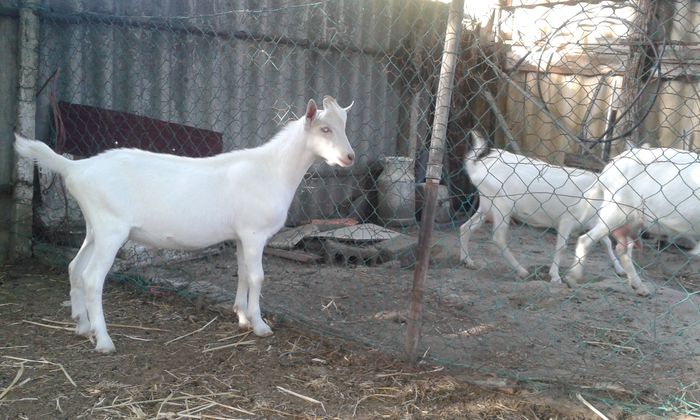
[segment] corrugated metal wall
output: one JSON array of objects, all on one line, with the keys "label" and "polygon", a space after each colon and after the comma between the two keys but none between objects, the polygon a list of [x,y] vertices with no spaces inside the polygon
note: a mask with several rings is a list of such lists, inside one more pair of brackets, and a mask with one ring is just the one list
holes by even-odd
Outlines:
[{"label": "corrugated metal wall", "polygon": [[0,1],[0,54],[0,262],[5,261],[11,257],[11,233],[14,228],[12,213],[14,208],[12,191],[14,160],[14,152],[12,145],[13,132],[16,122],[18,93],[17,89],[18,73],[18,51],[17,47],[18,29],[18,16],[10,10],[7,1]]},{"label": "corrugated metal wall", "polygon": [[[97,0],[88,2],[65,0],[44,0],[40,13],[42,22],[40,82],[47,80],[57,67],[61,71],[56,93],[60,100],[111,109],[222,132],[225,150],[256,146],[265,142],[289,119],[302,113],[309,98],[320,100],[326,93],[335,96],[341,104],[356,103],[349,116],[347,133],[359,159],[352,172],[318,164],[312,170],[317,176],[329,179],[306,181],[313,194],[347,200],[370,165],[381,157],[396,153],[401,103],[401,87],[388,73],[392,58],[419,18],[438,32],[443,29],[447,11],[444,5],[420,0],[239,1],[183,1],[145,2],[137,0]],[[292,210],[293,218],[325,216],[337,211],[338,202],[325,203],[316,210],[303,208],[297,201]],[[39,110],[39,136],[49,138],[50,116],[47,95],[41,95]]]},{"label": "corrugated metal wall", "polygon": [[0,136],[3,140],[0,144],[0,188],[4,189],[11,184],[13,171],[14,155],[11,141],[3,141],[7,139],[12,139],[12,135],[16,121],[17,86],[18,74],[18,56],[17,43],[18,21],[16,16],[6,15],[0,15],[0,37],[3,41],[0,45],[0,62],[3,63],[0,73],[0,116]]}]

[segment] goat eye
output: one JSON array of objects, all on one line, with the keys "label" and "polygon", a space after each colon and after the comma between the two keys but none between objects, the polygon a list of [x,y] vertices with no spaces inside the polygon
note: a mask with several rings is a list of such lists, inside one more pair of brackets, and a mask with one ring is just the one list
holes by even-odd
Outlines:
[{"label": "goat eye", "polygon": [[328,127],[324,126],[323,128],[322,126],[320,130],[324,133],[330,133],[331,131],[332,130]]}]

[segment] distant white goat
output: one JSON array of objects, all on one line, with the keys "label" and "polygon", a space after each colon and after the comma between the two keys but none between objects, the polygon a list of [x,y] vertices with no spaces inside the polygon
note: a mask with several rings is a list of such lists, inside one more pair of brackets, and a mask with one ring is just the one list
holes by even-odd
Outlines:
[{"label": "distant white goat", "polygon": [[[474,215],[460,227],[461,260],[469,268],[477,267],[467,251],[470,235],[488,219],[493,223],[493,240],[506,260],[521,278],[528,277],[528,271],[519,264],[507,246],[507,232],[512,217],[534,227],[555,228],[558,232],[554,258],[549,274],[553,283],[562,283],[559,271],[560,262],[568,238],[574,230],[584,230],[593,226],[600,197],[591,194],[591,190],[596,182],[596,174],[589,171],[553,165],[539,160],[494,148],[490,148],[483,133],[473,129],[471,133],[472,147],[465,157],[465,170],[479,193],[479,206]],[[622,268],[613,251],[610,239],[606,236],[601,238],[605,243],[608,254],[617,272],[622,273]]]},{"label": "distant white goat", "polygon": [[309,100],[304,117],[288,124],[267,143],[257,148],[234,151],[207,158],[189,158],[130,149],[111,150],[87,159],[73,161],[56,154],[45,143],[16,136],[15,148],[19,154],[62,176],[68,190],[77,201],[86,220],[86,235],[83,245],[69,266],[72,314],[77,323],[76,334],[96,336],[96,351],[111,352],[116,349],[107,332],[102,305],[103,283],[117,252],[128,239],[153,247],[177,249],[199,249],[227,240],[235,240],[237,245],[238,283],[235,305],[240,328],[252,328],[257,336],[268,336],[273,332],[261,317],[259,299],[263,279],[262,256],[266,241],[283,226],[293,196],[304,175],[317,158],[345,167],[352,166],[355,155],[345,133],[348,107],[342,109],[331,96],[323,99],[324,110],[319,110],[313,100]]},{"label": "distant white goat", "polygon": [[[641,296],[649,295],[648,289],[642,282],[633,264],[632,253],[639,228],[643,226],[650,232],[696,238],[700,235],[700,154],[672,148],[633,148],[622,153],[606,165],[599,178],[598,188],[604,199],[599,212],[599,220],[591,230],[579,237],[576,248],[576,260],[567,277],[567,281],[574,283],[582,278],[584,264],[590,248],[593,243],[612,234],[618,242],[617,251],[631,287]],[[690,255],[700,255],[700,244],[696,244]]]}]

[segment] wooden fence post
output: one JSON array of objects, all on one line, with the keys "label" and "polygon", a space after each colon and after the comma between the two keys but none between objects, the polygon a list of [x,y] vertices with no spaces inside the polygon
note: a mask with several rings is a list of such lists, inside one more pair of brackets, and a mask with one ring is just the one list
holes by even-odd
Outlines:
[{"label": "wooden fence post", "polygon": [[[39,34],[40,21],[32,1],[22,1],[19,15],[19,84],[16,131],[22,135],[34,139],[36,128],[36,95],[39,66],[38,62]],[[25,159],[20,159],[15,165],[12,218],[10,229],[10,258],[15,258],[31,254],[32,237],[34,164],[30,161]]]}]

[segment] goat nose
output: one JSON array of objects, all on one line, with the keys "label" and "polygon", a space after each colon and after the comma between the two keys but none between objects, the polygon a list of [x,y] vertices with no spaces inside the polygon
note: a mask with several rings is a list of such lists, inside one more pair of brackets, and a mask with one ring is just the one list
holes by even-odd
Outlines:
[{"label": "goat nose", "polygon": [[354,161],[355,155],[352,151],[351,153],[348,153],[347,157],[350,162]]}]

